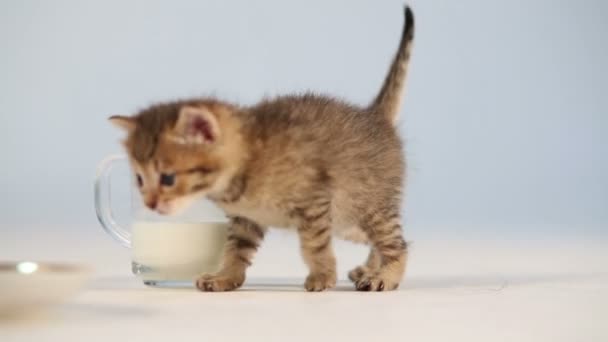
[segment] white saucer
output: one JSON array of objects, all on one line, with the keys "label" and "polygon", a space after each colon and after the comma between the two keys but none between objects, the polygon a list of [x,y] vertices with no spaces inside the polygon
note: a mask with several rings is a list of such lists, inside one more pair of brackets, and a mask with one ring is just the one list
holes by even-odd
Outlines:
[{"label": "white saucer", "polygon": [[64,300],[81,289],[90,274],[89,270],[84,267],[76,265],[53,263],[43,263],[28,261],[20,262],[0,262],[0,316],[12,316],[40,311]]}]

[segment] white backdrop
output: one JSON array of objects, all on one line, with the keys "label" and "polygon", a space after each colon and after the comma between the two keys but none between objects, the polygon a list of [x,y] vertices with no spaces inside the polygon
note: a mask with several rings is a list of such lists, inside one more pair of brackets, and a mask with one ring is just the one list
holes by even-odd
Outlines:
[{"label": "white backdrop", "polygon": [[[92,181],[97,163],[104,155],[119,151],[119,135],[105,120],[110,114],[131,113],[151,102],[211,92],[231,100],[252,103],[264,95],[310,89],[328,92],[363,104],[371,99],[379,87],[398,42],[403,18],[401,1],[246,1],[118,1],[26,1],[0,1],[0,223],[7,227],[30,224],[96,224],[92,204]],[[572,1],[422,0],[411,1],[417,16],[417,38],[407,94],[400,126],[408,145],[410,176],[406,214],[410,228],[454,229],[492,226],[498,230],[527,230],[593,233],[603,231],[608,223],[608,100],[606,94],[608,87],[608,3],[600,0]]]}]

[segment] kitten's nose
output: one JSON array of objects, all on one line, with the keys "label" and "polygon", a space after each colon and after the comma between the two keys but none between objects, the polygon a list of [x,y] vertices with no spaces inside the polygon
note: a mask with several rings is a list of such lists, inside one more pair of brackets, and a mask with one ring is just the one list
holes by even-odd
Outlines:
[{"label": "kitten's nose", "polygon": [[158,200],[156,196],[149,198],[145,200],[145,202],[146,206],[153,210],[155,210],[156,209],[158,204]]}]

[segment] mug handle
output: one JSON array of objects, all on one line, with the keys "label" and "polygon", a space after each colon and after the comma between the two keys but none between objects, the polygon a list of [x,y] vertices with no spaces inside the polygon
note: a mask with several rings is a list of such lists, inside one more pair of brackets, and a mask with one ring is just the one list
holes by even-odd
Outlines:
[{"label": "mug handle", "polygon": [[131,248],[131,244],[130,233],[119,225],[114,218],[111,207],[111,171],[116,163],[126,161],[126,157],[123,155],[112,155],[103,160],[98,167],[95,182],[94,198],[96,213],[98,219],[101,225],[106,232],[117,241],[127,248]]}]

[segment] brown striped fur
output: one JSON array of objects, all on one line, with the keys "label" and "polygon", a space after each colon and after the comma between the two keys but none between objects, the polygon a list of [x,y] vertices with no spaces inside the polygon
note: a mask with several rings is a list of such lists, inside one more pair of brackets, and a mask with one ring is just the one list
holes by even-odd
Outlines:
[{"label": "brown striped fur", "polygon": [[[243,107],[214,99],[196,99],[163,103],[144,110],[132,117],[114,116],[110,120],[128,132],[125,144],[134,171],[141,180],[141,193],[147,205],[163,214],[173,214],[201,196],[209,197],[229,215],[232,222],[222,270],[216,274],[200,276],[196,284],[202,291],[223,291],[237,289],[245,280],[245,272],[262,241],[267,227],[294,227],[300,238],[302,255],[310,271],[304,285],[308,291],[320,291],[336,286],[336,262],[332,247],[332,237],[336,236],[370,245],[370,255],[366,264],[350,272],[349,276],[358,290],[367,291],[394,290],[398,285],[405,270],[407,246],[402,236],[400,210],[405,173],[405,163],[402,144],[394,126],[413,30],[413,15],[406,7],[406,22],[401,45],[381,92],[370,108],[361,108],[330,97],[315,94],[291,95],[264,100],[253,106]],[[160,179],[171,179],[171,184],[164,184]]]}]

